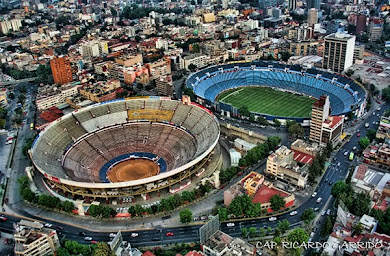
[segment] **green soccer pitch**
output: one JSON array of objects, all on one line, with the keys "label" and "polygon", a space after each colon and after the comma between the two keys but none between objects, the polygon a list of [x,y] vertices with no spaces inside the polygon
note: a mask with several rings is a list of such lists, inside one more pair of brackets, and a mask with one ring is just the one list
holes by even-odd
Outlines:
[{"label": "green soccer pitch", "polygon": [[258,113],[284,117],[310,117],[311,113],[312,105],[315,100],[309,97],[290,93],[263,87],[243,87],[225,91],[218,95],[217,100],[226,103],[228,103],[237,108],[244,106],[247,106],[250,111]]}]

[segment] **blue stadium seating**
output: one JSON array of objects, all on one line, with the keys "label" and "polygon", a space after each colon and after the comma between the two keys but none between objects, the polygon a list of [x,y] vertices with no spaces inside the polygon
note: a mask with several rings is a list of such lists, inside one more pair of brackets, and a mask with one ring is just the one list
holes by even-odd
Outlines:
[{"label": "blue stadium seating", "polygon": [[[187,88],[192,86],[196,95],[210,102],[215,102],[217,97],[222,91],[245,86],[266,86],[277,89],[293,91],[318,98],[325,94],[330,96],[332,114],[337,115],[345,114],[357,107],[363,102],[366,96],[366,91],[352,80],[339,74],[335,74],[312,68],[305,70],[299,66],[291,66],[275,62],[257,61],[255,62],[233,63],[207,68],[192,74],[187,80]],[[208,77],[207,73],[211,74]]]}]

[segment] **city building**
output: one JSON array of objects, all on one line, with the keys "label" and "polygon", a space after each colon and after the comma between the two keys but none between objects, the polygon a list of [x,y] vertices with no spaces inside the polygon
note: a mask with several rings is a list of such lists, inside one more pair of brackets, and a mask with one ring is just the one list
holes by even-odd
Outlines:
[{"label": "city building", "polygon": [[289,0],[289,9],[293,11],[297,9],[297,0]]},{"label": "city building", "polygon": [[325,146],[329,142],[334,146],[340,142],[343,129],[344,118],[340,116],[330,116],[330,105],[329,96],[323,95],[320,99],[313,103],[312,110],[311,122],[310,127],[310,140],[318,143],[322,146]]},{"label": "city building", "polygon": [[19,19],[10,19],[12,20],[1,21],[0,24],[0,31],[5,35],[9,33],[10,32],[18,32],[22,26],[21,20]]},{"label": "city building", "polygon": [[259,5],[259,9],[264,10],[265,10],[271,7],[276,6],[280,3],[282,3],[282,1],[276,0],[260,0],[258,1]]},{"label": "city building", "polygon": [[359,63],[363,61],[364,57],[365,47],[363,44],[359,45],[358,44],[356,45],[355,46],[353,58],[353,63],[357,63],[356,61],[358,61],[358,63]]},{"label": "city building", "polygon": [[171,59],[161,59],[161,60],[150,63],[145,64],[145,66],[149,71],[150,76],[157,79],[158,78],[161,76],[165,76],[171,74]]},{"label": "city building", "polygon": [[294,160],[294,151],[289,149],[285,146],[282,146],[278,149],[267,158],[267,162],[266,167],[265,174],[274,178],[282,180],[286,182],[299,188],[305,188],[307,183],[308,175],[307,169],[307,165],[300,167]]},{"label": "city building", "polygon": [[121,89],[119,80],[112,79],[105,82],[100,81],[93,84],[88,84],[84,85],[81,87],[79,87],[79,93],[84,96],[89,100],[97,102],[103,102],[116,99],[116,95],[118,91],[118,89]]},{"label": "city building", "polygon": [[201,68],[207,66],[208,62],[207,63],[208,58],[206,55],[198,54],[194,54],[192,55],[186,56],[181,59],[180,64],[180,68],[189,70],[189,66],[192,64],[196,66],[196,68]]},{"label": "city building", "polygon": [[355,36],[342,33],[335,33],[329,35],[325,37],[325,46],[323,54],[323,61],[322,68],[327,69],[340,73],[347,70],[353,63],[353,59],[355,43]]},{"label": "city building", "polygon": [[223,232],[219,230],[213,234],[203,245],[202,243],[203,251],[204,255],[209,256],[233,256],[256,255],[256,247],[246,242],[240,238],[234,238]]},{"label": "city building", "polygon": [[9,91],[5,88],[1,88],[3,89],[0,89],[0,106],[3,107],[7,107],[8,103],[7,96],[7,91]]},{"label": "city building", "polygon": [[309,10],[313,8],[318,9],[316,10],[320,10],[320,8],[321,0],[307,0],[307,9]]},{"label": "city building", "polygon": [[378,144],[373,144],[368,146],[363,152],[364,162],[370,164],[376,164],[380,166],[385,166],[390,167],[390,148],[389,144],[385,143],[376,143]]},{"label": "city building", "polygon": [[382,116],[380,120],[378,128],[376,134],[376,138],[381,139],[390,139],[390,118],[388,117]]},{"label": "city building", "polygon": [[108,41],[94,40],[93,41],[89,41],[82,44],[81,44],[80,48],[80,52],[83,57],[98,57],[102,54],[108,54]]},{"label": "city building", "polygon": [[366,27],[367,19],[366,15],[362,14],[359,14],[356,19],[356,28],[355,33],[358,35],[364,33],[366,31]]},{"label": "city building", "polygon": [[143,61],[142,54],[138,53],[139,54],[129,54],[123,55],[117,58],[115,58],[115,62],[120,65],[122,66],[129,67],[136,65],[142,65],[143,63]]},{"label": "city building", "polygon": [[62,85],[73,81],[71,65],[69,59],[70,58],[66,56],[62,56],[60,57],[56,57],[50,60],[50,64],[54,81],[54,83],[60,84]]},{"label": "city building", "polygon": [[50,85],[39,87],[36,102],[37,107],[40,111],[60,104],[65,103],[65,99],[68,97],[72,97],[78,94],[78,87],[82,86],[81,85],[80,83],[73,83],[71,84],[65,84],[60,86]]},{"label": "city building", "polygon": [[318,23],[318,9],[314,8],[312,8],[308,10],[308,24],[309,26],[313,26]]},{"label": "city building", "polygon": [[170,75],[165,75],[158,77],[156,80],[156,85],[158,93],[158,95],[169,96],[170,98],[173,94],[173,83],[172,76]]},{"label": "city building", "polygon": [[19,223],[15,223],[14,226],[15,231],[14,236],[15,244],[14,251],[15,255],[22,256],[33,256],[50,255],[54,255],[57,250],[60,246],[60,242],[58,238],[56,230],[54,229],[44,227],[42,223],[29,221],[25,220],[21,220]]},{"label": "city building", "polygon": [[294,56],[299,56],[316,55],[318,46],[319,45],[318,41],[300,41],[296,42],[290,42],[289,47],[289,53]]},{"label": "city building", "polygon": [[383,31],[384,24],[384,20],[380,18],[370,18],[369,21],[369,39],[372,41],[376,41],[376,40],[381,38]]}]

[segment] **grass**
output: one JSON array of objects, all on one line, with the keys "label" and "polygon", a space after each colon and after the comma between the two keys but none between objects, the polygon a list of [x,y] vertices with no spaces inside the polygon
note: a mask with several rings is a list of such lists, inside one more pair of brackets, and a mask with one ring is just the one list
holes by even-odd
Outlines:
[{"label": "grass", "polygon": [[286,117],[310,117],[311,113],[312,105],[315,100],[309,97],[290,93],[263,87],[243,87],[225,91],[218,95],[217,100],[226,103],[230,104],[237,108],[239,108],[246,105],[251,112],[255,112],[261,114],[265,114]]}]

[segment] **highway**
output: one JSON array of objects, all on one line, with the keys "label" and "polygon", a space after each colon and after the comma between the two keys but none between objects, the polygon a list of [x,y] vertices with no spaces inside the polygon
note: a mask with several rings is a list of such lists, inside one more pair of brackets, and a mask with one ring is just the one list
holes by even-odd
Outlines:
[{"label": "highway", "polygon": [[[345,151],[351,152],[354,146],[358,146],[358,140],[362,137],[364,137],[367,130],[364,126],[365,123],[370,123],[370,128],[374,128],[372,122],[380,121],[378,116],[369,113],[364,118],[367,118],[357,126],[353,127],[353,131],[360,130],[361,137],[358,138],[355,133],[350,139],[350,141],[344,144],[339,151],[334,154],[333,159],[322,178],[316,191],[318,193],[316,197],[311,197],[305,202],[295,209],[299,214],[290,217],[289,212],[279,216],[277,221],[271,222],[267,218],[239,221],[230,221],[235,224],[234,227],[227,227],[225,222],[221,224],[221,230],[233,236],[241,236],[241,227],[274,228],[279,220],[287,219],[291,224],[292,227],[301,225],[300,216],[305,209],[318,207],[321,209],[316,213],[320,215],[322,211],[328,209],[324,207],[329,198],[331,200],[329,207],[333,205],[333,201],[330,194],[331,187],[330,182],[334,183],[339,180],[343,180],[348,174],[349,167],[357,162],[348,160],[348,155],[344,156]],[[139,246],[144,245],[154,246],[171,243],[199,241],[199,229],[201,225],[195,225],[191,224],[178,227],[163,227],[154,229],[134,230],[130,230],[122,231],[123,239],[131,242],[133,246]],[[109,241],[109,233],[115,230],[115,222],[113,222],[113,230],[108,230],[105,232],[95,232],[90,230],[82,229],[76,226],[62,224],[54,221],[46,221],[30,215],[23,211],[18,211],[27,217],[36,219],[40,221],[52,223],[55,227],[62,226],[64,229],[58,229],[61,238],[71,239],[86,244],[91,243],[84,240],[84,236],[80,236],[78,232],[85,232],[87,236],[91,236],[94,241]],[[20,220],[20,217],[8,215],[6,216],[10,218],[6,222],[0,223],[0,231],[12,232],[12,223]],[[374,111],[381,114],[387,109],[390,109],[390,105],[381,105],[381,111]],[[318,231],[312,241],[319,241]],[[318,197],[324,198],[321,203],[315,203]],[[138,233],[138,237],[130,237],[133,232]],[[174,236],[166,236],[166,232],[173,232]],[[325,217],[319,217],[321,221]],[[340,166],[336,165],[340,162]],[[329,182],[325,182],[328,178]],[[100,222],[96,219],[96,223]]]}]

